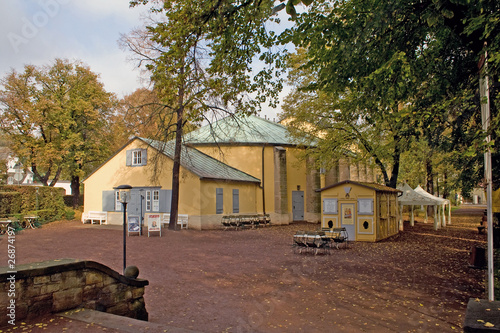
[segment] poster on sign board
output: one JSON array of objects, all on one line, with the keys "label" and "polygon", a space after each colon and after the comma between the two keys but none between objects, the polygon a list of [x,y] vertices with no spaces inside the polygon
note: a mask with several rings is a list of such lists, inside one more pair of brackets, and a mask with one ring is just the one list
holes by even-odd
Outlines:
[{"label": "poster on sign board", "polygon": [[150,232],[160,232],[160,236],[161,234],[161,221],[160,214],[148,214],[146,215],[148,230],[148,237]]},{"label": "poster on sign board", "polygon": [[128,233],[140,233],[140,227],[139,220],[139,216],[128,216]]}]

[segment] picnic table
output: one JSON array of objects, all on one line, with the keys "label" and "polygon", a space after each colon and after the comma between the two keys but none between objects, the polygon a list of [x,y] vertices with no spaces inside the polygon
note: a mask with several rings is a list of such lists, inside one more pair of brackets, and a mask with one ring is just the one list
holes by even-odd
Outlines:
[{"label": "picnic table", "polygon": [[270,222],[270,218],[269,214],[244,214],[240,215],[226,215],[222,216],[221,222],[224,227],[224,231],[230,228],[238,229],[249,228],[247,227],[255,228],[261,226],[267,226]]},{"label": "picnic table", "polygon": [[30,228],[35,229],[36,227],[35,223],[38,218],[38,216],[30,215],[26,215],[28,216],[24,216],[24,218],[23,227],[27,229],[28,228]]},{"label": "picnic table", "polygon": [[0,221],[0,234],[6,234],[8,231],[10,229],[8,228],[13,226],[14,222],[17,222],[17,220],[8,218],[1,218]]},{"label": "picnic table", "polygon": [[339,249],[339,245],[343,243],[347,245],[348,236],[345,228],[335,228],[329,229],[325,230],[317,231],[297,231],[293,237],[293,243],[294,251],[299,253],[306,252],[313,252],[317,254],[321,251],[324,253],[330,253],[329,251],[334,247]]}]

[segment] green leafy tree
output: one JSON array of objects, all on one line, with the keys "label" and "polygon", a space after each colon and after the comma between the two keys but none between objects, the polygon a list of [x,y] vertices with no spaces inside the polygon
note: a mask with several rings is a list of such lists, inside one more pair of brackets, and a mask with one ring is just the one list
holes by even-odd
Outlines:
[{"label": "green leafy tree", "polygon": [[0,108],[1,129],[9,139],[16,155],[29,163],[34,174],[35,180],[39,181],[45,186],[54,186],[63,174],[71,178],[71,186],[74,197],[74,205],[78,204],[80,192],[80,178],[101,163],[109,154],[109,139],[112,134],[108,129],[109,118],[114,106],[114,96],[105,90],[97,75],[81,62],[72,63],[67,60],[56,59],[52,65],[37,68],[31,65],[25,66],[24,71],[19,73],[14,70],[2,80],[3,88],[0,92]]},{"label": "green leafy tree", "polygon": [[[158,139],[166,141],[175,133],[175,150],[172,174],[172,195],[170,229],[176,228],[179,193],[179,172],[182,137],[185,123],[211,120],[217,114],[229,115],[239,113],[252,113],[259,110],[261,103],[268,102],[274,106],[282,83],[278,78],[282,69],[281,54],[269,51],[276,43],[277,37],[273,32],[266,29],[265,23],[273,18],[273,0],[257,1],[160,1],[144,1],[131,1],[131,5],[149,5],[154,19],[144,30],[136,31],[122,39],[123,45],[132,51],[149,72],[162,107],[158,116],[163,119],[173,119],[175,126],[171,126],[171,122],[161,122],[162,135]],[[258,55],[265,65],[253,76],[252,62]]]},{"label": "green leafy tree", "polygon": [[[449,151],[466,150],[469,155],[466,161],[455,158],[457,170],[468,163],[476,164],[484,148],[482,144],[484,135],[477,126],[480,102],[477,97],[478,79],[477,62],[487,49],[489,53],[489,75],[493,83],[491,92],[494,101],[498,92],[494,89],[497,84],[500,45],[498,16],[500,4],[496,1],[473,3],[459,0],[441,1],[381,1],[352,0],[348,1],[314,1],[307,11],[296,16],[296,27],[286,34],[298,46],[307,49],[307,62],[303,67],[311,71],[316,77],[301,90],[324,94],[334,103],[325,115],[353,128],[374,138],[379,134],[383,149],[391,154],[391,177],[383,176],[387,185],[396,186],[400,154],[408,148],[412,137],[417,134],[426,138],[431,146]],[[496,107],[492,106],[493,118],[497,117]],[[358,140],[356,144],[362,148],[363,142]],[[368,154],[380,151],[367,149]],[[347,126],[336,129],[345,132]]]},{"label": "green leafy tree", "polygon": [[[349,156],[351,161],[360,160],[370,164],[375,164],[380,172],[386,185],[396,187],[401,155],[407,148],[410,143],[415,132],[412,115],[410,106],[401,106],[395,98],[391,104],[385,104],[376,96],[368,97],[364,100],[358,93],[347,90],[342,94],[337,95],[325,90],[313,88],[318,74],[312,67],[303,66],[306,54],[303,49],[299,49],[297,55],[291,58],[290,82],[295,88],[291,94],[287,96],[283,108],[282,118],[287,119],[293,133],[300,138],[307,132],[315,143],[316,148],[309,151],[323,167],[330,166],[339,159]],[[368,98],[372,98],[376,101],[371,104]]]}]

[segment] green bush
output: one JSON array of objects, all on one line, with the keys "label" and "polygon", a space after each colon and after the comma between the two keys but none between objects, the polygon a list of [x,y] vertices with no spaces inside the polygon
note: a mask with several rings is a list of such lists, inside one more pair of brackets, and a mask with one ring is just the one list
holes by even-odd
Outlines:
[{"label": "green bush", "polygon": [[15,214],[20,213],[21,201],[22,203],[21,193],[17,192],[5,192],[0,190],[0,216],[9,216]]},{"label": "green bush", "polygon": [[19,214],[22,215],[36,215],[44,222],[54,221],[60,219],[65,216],[65,207],[63,198],[65,189],[49,187],[22,186],[8,185],[0,186],[0,214],[7,215]]},{"label": "green bush", "polygon": [[73,220],[75,216],[75,211],[73,209],[67,208],[65,211],[65,219],[68,220]]}]

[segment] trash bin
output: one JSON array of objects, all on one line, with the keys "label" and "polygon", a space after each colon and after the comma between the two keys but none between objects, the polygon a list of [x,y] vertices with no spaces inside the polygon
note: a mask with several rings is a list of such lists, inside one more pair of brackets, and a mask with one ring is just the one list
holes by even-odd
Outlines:
[{"label": "trash bin", "polygon": [[493,248],[496,249],[500,249],[500,227],[493,227]]},{"label": "trash bin", "polygon": [[471,247],[470,258],[470,267],[475,268],[485,268],[486,266],[486,249],[475,245]]}]

